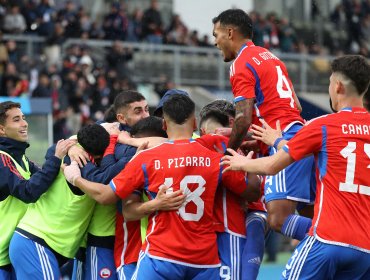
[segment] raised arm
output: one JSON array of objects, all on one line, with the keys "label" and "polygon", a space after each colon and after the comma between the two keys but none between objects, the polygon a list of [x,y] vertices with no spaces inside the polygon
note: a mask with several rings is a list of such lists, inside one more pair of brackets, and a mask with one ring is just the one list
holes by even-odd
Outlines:
[{"label": "raised arm", "polygon": [[252,120],[252,115],[254,103],[254,98],[248,98],[237,102],[235,107],[236,111],[235,120],[232,129],[229,141],[228,147],[236,150],[241,144],[244,139],[251,124]]},{"label": "raised arm", "polygon": [[222,172],[233,171],[242,171],[262,175],[274,175],[295,161],[287,152],[282,149],[272,156],[255,159],[250,159],[244,156],[239,155],[238,153],[233,150],[229,149],[228,150],[231,155],[225,155],[222,159],[221,165],[226,167]]},{"label": "raised arm", "polygon": [[51,154],[46,160],[42,168],[40,169],[32,167],[31,170],[36,172],[31,174],[31,176],[28,181],[22,177],[17,170],[12,160],[6,155],[1,155],[0,166],[0,175],[1,179],[0,188],[0,200],[4,199],[9,195],[11,195],[26,203],[34,203],[42,194],[46,192],[60,171],[61,160],[66,154],[70,147],[76,143],[72,140],[59,140],[55,148],[54,155]]},{"label": "raised arm", "polygon": [[149,137],[137,138],[133,138],[128,136],[127,132],[120,132],[120,134],[118,136],[118,142],[122,144],[130,145],[131,146],[138,147],[142,145],[144,143],[148,142],[148,148],[150,148],[158,145],[166,141],[167,139],[168,138],[158,137]]}]

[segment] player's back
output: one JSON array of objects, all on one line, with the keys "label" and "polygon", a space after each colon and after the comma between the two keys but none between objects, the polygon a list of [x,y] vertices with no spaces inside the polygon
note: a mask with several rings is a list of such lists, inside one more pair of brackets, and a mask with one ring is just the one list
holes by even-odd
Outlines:
[{"label": "player's back", "polygon": [[282,61],[266,49],[255,45],[249,42],[240,52],[230,68],[230,79],[236,103],[240,99],[256,97],[256,108],[254,115],[253,123],[260,124],[257,118],[261,117],[274,128],[278,119],[283,129],[292,122],[304,122],[300,115],[297,105],[294,101],[293,95],[295,94],[293,86],[288,74],[286,67]]},{"label": "player's back", "polygon": [[145,187],[150,199],[154,198],[161,184],[172,186],[170,191],[182,190],[187,197],[183,206],[177,211],[155,213],[150,216],[146,240],[150,256],[162,258],[168,261],[173,261],[191,265],[199,265],[207,267],[218,265],[219,261],[217,253],[216,238],[213,226],[213,210],[215,193],[221,178],[219,162],[222,155],[209,150],[193,140],[181,140],[173,142],[167,142],[155,148],[143,152],[142,157],[145,167],[143,167],[147,183]]},{"label": "player's back", "polygon": [[[215,230],[218,232],[227,232],[234,235],[241,236],[246,236],[245,223],[245,211],[243,205],[245,205],[245,201],[231,191],[223,187],[217,189],[215,200],[214,210]],[[224,154],[225,151],[228,144],[228,138],[220,135],[212,134],[208,134],[200,137],[196,141],[209,149],[216,152]]]},{"label": "player's back", "polygon": [[370,179],[369,175],[370,159],[370,114],[363,109],[355,108],[343,110],[336,114],[332,114],[315,120],[319,131],[321,127],[322,139],[321,150],[318,156],[318,193],[315,210],[314,225],[310,232],[312,234],[316,233],[321,238],[332,243],[341,244],[347,244],[370,251]]}]

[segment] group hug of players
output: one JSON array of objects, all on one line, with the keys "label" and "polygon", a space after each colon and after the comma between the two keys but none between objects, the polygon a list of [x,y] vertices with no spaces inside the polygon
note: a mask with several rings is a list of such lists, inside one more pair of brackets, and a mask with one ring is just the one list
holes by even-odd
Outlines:
[{"label": "group hug of players", "polygon": [[[249,17],[241,9],[226,10],[213,20],[215,41],[226,61],[234,60],[230,68],[230,77],[235,105],[219,99],[202,108],[198,122],[195,113],[195,105],[188,93],[180,90],[169,90],[150,117],[146,99],[137,91],[124,91],[114,101],[113,118],[108,115],[105,123],[89,125],[78,131],[77,140],[61,140],[47,151],[45,165],[40,169],[25,157],[28,126],[19,104],[9,101],[0,103],[0,176],[5,179],[0,181],[0,279],[60,279],[62,265],[74,259],[73,279],[256,279],[263,256],[265,238],[270,229],[301,241],[281,274],[281,279],[368,279],[370,275],[370,227],[368,220],[370,213],[370,183],[367,174],[370,163],[370,117],[363,104],[370,81],[370,65],[363,57],[350,55],[337,58],[332,63],[329,93],[334,113],[306,122],[300,116],[300,106],[284,64],[268,50],[255,46],[250,39],[252,27]],[[200,137],[193,134],[198,128]]]}]

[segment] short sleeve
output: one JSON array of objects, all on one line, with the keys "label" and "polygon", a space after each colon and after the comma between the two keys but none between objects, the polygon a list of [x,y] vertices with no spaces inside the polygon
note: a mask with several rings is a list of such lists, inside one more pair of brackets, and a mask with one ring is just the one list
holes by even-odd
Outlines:
[{"label": "short sleeve", "polygon": [[230,79],[232,87],[233,94],[234,96],[234,100],[236,103],[243,100],[248,99],[254,98],[256,97],[255,92],[255,87],[256,81],[254,76],[252,72],[245,65],[243,71],[240,70],[242,69],[237,70],[236,72]]},{"label": "short sleeve", "polygon": [[323,133],[324,126],[320,125],[321,122],[317,120],[309,123],[305,126],[290,140],[288,142],[283,148],[292,158],[296,161],[301,159],[307,155],[321,151],[322,144],[324,140],[323,137],[325,136]]},{"label": "short sleeve", "polygon": [[224,153],[226,150],[228,142],[228,138],[224,136],[212,134],[208,134],[204,135],[199,138],[195,139],[198,143],[210,150],[219,152],[220,153]]},{"label": "short sleeve", "polygon": [[110,185],[113,190],[116,194],[118,196],[122,199],[126,198],[128,196],[136,190],[143,188],[144,184],[144,174],[141,167],[141,161],[137,158],[135,158],[127,164],[123,171],[122,171],[110,181]]}]

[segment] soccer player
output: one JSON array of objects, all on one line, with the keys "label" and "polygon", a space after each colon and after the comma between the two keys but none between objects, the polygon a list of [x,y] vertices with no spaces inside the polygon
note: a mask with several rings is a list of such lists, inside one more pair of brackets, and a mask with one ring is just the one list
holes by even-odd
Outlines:
[{"label": "soccer player", "polygon": [[[131,279],[132,276],[135,270],[142,244],[142,234],[145,234],[147,225],[147,219],[146,215],[136,216],[134,217],[125,215],[123,217],[121,213],[127,213],[128,208],[128,203],[134,204],[136,202],[147,211],[147,207],[151,205],[154,202],[156,209],[166,210],[167,205],[160,200],[162,198],[164,199],[171,198],[170,195],[165,194],[161,197],[157,196],[156,199],[148,203],[142,202],[144,198],[142,191],[135,191],[124,201],[119,201],[118,204],[119,205],[118,210],[116,226],[116,234],[114,252],[114,259],[117,270],[117,279]],[[150,137],[154,136],[163,137],[168,137],[162,126],[162,119],[153,116],[149,116],[140,120],[134,125],[131,128],[130,132],[131,136],[137,139],[143,137]],[[139,220],[144,217],[146,218],[142,221]],[[136,148],[130,147],[133,148],[136,152]]]},{"label": "soccer player", "polygon": [[[226,189],[220,187],[217,191],[215,201],[215,217],[217,226],[217,237],[219,254],[221,262],[220,275],[221,279],[256,279],[258,274],[263,257],[265,244],[265,236],[267,231],[267,214],[265,210],[264,205],[261,201],[250,203],[246,206],[242,207],[243,204],[238,197]],[[215,100],[202,108],[199,114],[200,115],[199,128],[201,136],[197,141],[206,146],[223,154],[227,146],[228,138],[212,134],[222,128],[232,125],[235,114],[235,108],[233,104],[225,100]]]},{"label": "soccer player", "polygon": [[[111,181],[110,186],[90,182],[80,177],[79,170],[73,166],[65,167],[65,174],[68,179],[99,202],[108,203],[117,199],[117,196],[125,198],[135,190],[144,188],[150,199],[154,199],[161,185],[170,187],[167,192],[182,190],[186,196],[186,202],[176,211],[157,211],[150,216],[146,240],[136,274],[136,279],[147,279],[148,274],[153,279],[217,279],[219,275],[219,262],[216,243],[216,237],[212,221],[214,196],[218,184],[222,182],[224,186],[229,188],[241,196],[246,196],[249,192],[245,179],[245,173],[238,173],[231,176],[220,177],[219,159],[223,156],[211,151],[191,139],[192,134],[196,126],[195,111],[195,104],[190,98],[184,95],[174,95],[165,102],[163,107],[164,117],[164,126],[169,137],[169,141],[151,149],[140,152],[126,167],[123,171]],[[249,180],[250,186],[259,186],[259,181]]]},{"label": "soccer player", "polygon": [[316,118],[307,123],[279,152],[270,157],[253,160],[248,160],[229,149],[233,156],[225,156],[222,164],[227,166],[225,170],[240,170],[262,174],[275,174],[290,164],[312,153],[316,156],[317,196],[315,203],[315,213],[312,226],[308,234],[295,250],[282,275],[282,279],[370,279],[370,226],[369,222],[370,214],[370,182],[368,169],[370,165],[370,115],[363,106],[363,97],[370,84],[370,66],[364,57],[355,55],[347,55],[334,59],[331,65],[332,73],[330,77],[329,93],[334,109],[339,112]]},{"label": "soccer player", "polygon": [[[252,41],[252,21],[244,11],[237,9],[231,9],[223,12],[213,19],[213,34],[215,38],[215,46],[219,48],[223,56],[225,63],[234,60],[230,67],[230,81],[236,105],[236,115],[229,142],[229,147],[237,149],[243,140],[251,124],[260,124],[259,119],[263,119],[273,127],[279,118],[284,133],[283,138],[289,140],[296,132],[302,128],[304,122],[300,114],[301,107],[295,93],[284,63],[266,49],[254,45]],[[306,158],[283,170],[275,176],[267,176],[265,180],[265,197],[268,214],[268,223],[272,229],[295,239],[302,240],[311,225],[311,218],[295,215],[296,208],[302,213],[307,210],[307,205],[313,202],[314,196],[310,189],[306,187],[312,184],[311,170],[313,169],[313,158]],[[266,153],[267,147],[261,143],[260,148],[262,154]],[[269,155],[276,153],[276,148],[269,146]],[[312,218],[312,206],[310,212],[304,214]]]},{"label": "soccer player", "polygon": [[10,101],[0,102],[0,179],[0,274],[0,279],[11,279],[12,275],[12,269],[8,254],[9,242],[16,226],[26,211],[29,203],[36,202],[39,197],[48,189],[59,171],[61,160],[65,155],[67,151],[76,142],[71,140],[59,140],[54,154],[46,161],[41,169],[37,166],[25,156],[26,149],[29,147],[28,138],[28,124],[24,115],[21,110],[21,104]]}]

